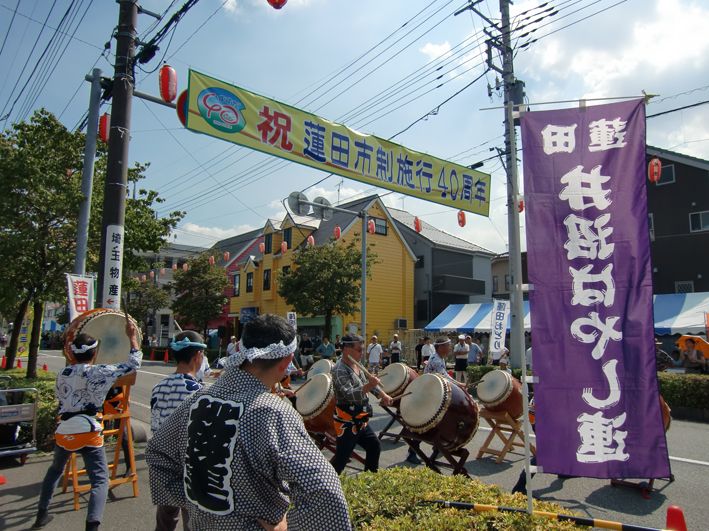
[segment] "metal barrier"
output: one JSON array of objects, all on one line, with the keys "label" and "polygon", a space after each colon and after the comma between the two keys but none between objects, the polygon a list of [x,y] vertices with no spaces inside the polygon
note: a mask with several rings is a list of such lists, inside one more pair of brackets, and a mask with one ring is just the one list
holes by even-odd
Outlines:
[{"label": "metal barrier", "polygon": [[[0,378],[0,426],[8,426],[7,432],[12,434],[12,440],[7,444],[0,443],[0,456],[21,455],[23,465],[27,454],[37,451],[36,430],[36,422],[38,402],[38,390],[33,388],[9,389],[10,377],[3,374]],[[17,393],[21,393],[23,397],[25,392],[34,392],[34,403],[26,403],[10,404],[16,400],[7,399]],[[21,424],[31,422],[32,434],[30,441],[23,442],[17,438],[20,432]],[[16,425],[13,435],[11,425]]]}]

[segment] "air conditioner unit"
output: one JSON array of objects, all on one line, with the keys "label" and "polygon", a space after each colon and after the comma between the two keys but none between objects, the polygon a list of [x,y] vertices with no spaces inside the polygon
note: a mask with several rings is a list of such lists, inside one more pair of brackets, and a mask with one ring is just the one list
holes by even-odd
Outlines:
[{"label": "air conditioner unit", "polygon": [[408,320],[405,318],[399,318],[395,320],[395,328],[400,329],[407,329],[408,327]]}]

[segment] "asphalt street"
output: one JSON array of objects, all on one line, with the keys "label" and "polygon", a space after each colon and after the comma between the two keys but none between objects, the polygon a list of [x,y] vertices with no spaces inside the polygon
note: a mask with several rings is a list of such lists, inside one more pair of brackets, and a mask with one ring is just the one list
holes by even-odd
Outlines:
[{"label": "asphalt street", "polygon": [[[709,490],[709,455],[704,446],[709,439],[709,424],[674,420],[667,435],[674,482],[658,479],[649,499],[644,499],[639,490],[611,486],[608,480],[584,478],[558,479],[555,475],[539,474],[533,480],[535,498],[557,503],[587,517],[661,529],[665,526],[667,507],[677,505],[683,509],[689,530],[709,530],[709,505],[706,501],[706,494]],[[0,458],[0,472],[7,480],[7,484],[0,486],[0,530],[28,530],[33,522],[42,479],[51,460],[51,455],[35,454],[22,467],[17,459]],[[150,502],[147,467],[144,460],[145,443],[135,443],[140,496],[133,499],[131,486],[120,485],[110,492],[101,528],[108,530],[148,530],[154,528],[154,509]],[[502,464],[496,464],[493,455],[476,460],[475,455],[490,431],[483,422],[475,437],[466,447],[470,452],[466,467],[469,474],[485,483],[498,485],[505,490],[511,490],[524,466],[524,456],[520,448],[508,453]],[[149,403],[152,387],[166,375],[174,372],[174,365],[148,360],[143,363],[131,395],[132,420],[136,431],[149,431]],[[46,529],[83,529],[88,498],[86,494],[80,495],[81,511],[74,511],[71,493],[62,494],[59,489],[52,503],[51,511],[57,518]],[[382,442],[381,469],[396,466],[412,467],[405,460],[407,449],[405,442],[394,443],[392,438],[385,437]],[[58,351],[41,351],[39,364],[47,364],[49,370],[55,372],[64,365],[64,359]],[[384,410],[377,406],[371,425],[378,433],[391,418]],[[353,474],[362,469],[356,462],[345,471]],[[494,447],[501,448],[503,444],[498,441]],[[332,455],[325,450],[326,458]]]}]

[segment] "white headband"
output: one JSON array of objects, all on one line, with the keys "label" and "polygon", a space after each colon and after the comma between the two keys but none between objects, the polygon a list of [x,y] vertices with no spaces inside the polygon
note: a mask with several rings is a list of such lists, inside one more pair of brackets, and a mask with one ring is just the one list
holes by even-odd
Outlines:
[{"label": "white headband", "polygon": [[245,361],[251,362],[256,359],[276,359],[283,358],[291,354],[295,351],[297,344],[297,337],[289,345],[285,345],[282,340],[277,344],[271,344],[266,347],[261,348],[257,347],[247,348],[243,345],[243,341],[239,341],[239,348],[238,352],[227,360],[228,365],[239,366]]},{"label": "white headband", "polygon": [[98,346],[99,342],[97,339],[93,344],[89,345],[84,345],[80,348],[78,348],[73,344],[71,344],[71,349],[74,354],[81,354],[85,353],[89,350],[96,348]]}]

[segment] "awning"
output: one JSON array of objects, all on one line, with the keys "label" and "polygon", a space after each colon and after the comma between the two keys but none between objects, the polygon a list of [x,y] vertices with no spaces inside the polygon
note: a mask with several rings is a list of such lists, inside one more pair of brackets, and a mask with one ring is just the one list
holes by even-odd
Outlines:
[{"label": "awning", "polygon": [[[705,334],[707,326],[706,315],[709,311],[709,293],[688,293],[686,294],[677,294],[655,295],[653,299],[655,328],[655,334],[660,335],[689,334]],[[458,304],[450,305],[424,329],[433,332],[440,331],[479,332],[490,333],[492,303],[476,303],[474,304]],[[529,301],[524,301],[524,331],[531,331],[530,310]],[[507,330],[509,331],[510,323],[508,319]]]},{"label": "awning", "polygon": [[[493,302],[488,303],[460,304],[450,305],[424,329],[431,332],[440,331],[444,332],[447,331],[490,333],[491,329]],[[525,331],[531,330],[529,301],[523,301]],[[507,329],[509,332],[510,322],[508,318]]]},{"label": "awning", "polygon": [[694,335],[706,333],[706,315],[709,311],[709,293],[699,293],[655,295],[653,303],[654,309],[655,333],[659,335],[690,334]]}]

